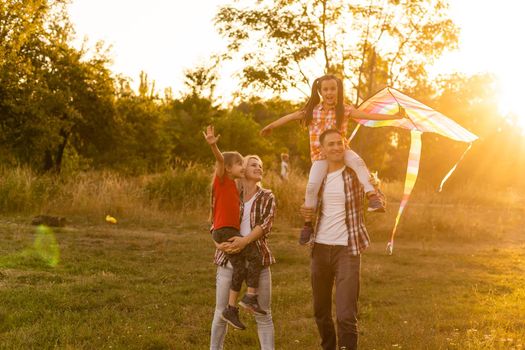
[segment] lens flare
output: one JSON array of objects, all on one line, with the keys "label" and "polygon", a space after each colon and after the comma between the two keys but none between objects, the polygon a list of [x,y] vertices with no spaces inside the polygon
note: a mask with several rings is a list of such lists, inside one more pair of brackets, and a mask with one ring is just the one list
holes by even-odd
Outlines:
[{"label": "lens flare", "polygon": [[34,250],[41,259],[44,260],[47,265],[54,267],[59,263],[60,259],[60,250],[52,229],[44,225],[39,225],[36,230],[36,236],[33,245]]}]

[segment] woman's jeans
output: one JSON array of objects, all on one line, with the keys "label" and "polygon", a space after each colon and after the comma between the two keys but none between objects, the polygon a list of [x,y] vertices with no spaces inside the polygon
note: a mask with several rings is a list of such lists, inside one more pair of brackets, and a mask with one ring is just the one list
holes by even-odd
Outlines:
[{"label": "woman's jeans", "polygon": [[[223,349],[224,342],[227,331],[227,323],[220,318],[223,310],[227,307],[233,271],[232,265],[228,262],[227,266],[220,266],[217,268],[216,283],[216,305],[211,329],[210,350],[216,350]],[[255,317],[261,350],[275,350],[274,339],[274,327],[271,312],[271,272],[269,267],[264,267],[260,274],[258,293],[258,302],[261,308],[267,312],[267,315],[253,315],[249,313],[244,313],[245,317]]]}]

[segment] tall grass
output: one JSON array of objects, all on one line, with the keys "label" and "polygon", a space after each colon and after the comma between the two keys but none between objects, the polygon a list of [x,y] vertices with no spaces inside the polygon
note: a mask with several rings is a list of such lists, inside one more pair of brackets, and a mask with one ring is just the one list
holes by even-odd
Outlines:
[{"label": "tall grass", "polygon": [[[26,168],[0,169],[0,212],[6,215],[15,214],[25,216],[40,214],[61,215],[77,222],[101,221],[107,213],[116,216],[121,223],[157,223],[187,220],[188,216],[197,217],[199,222],[204,223],[208,215],[211,177],[211,169],[198,165],[190,165],[169,170],[163,173],[133,177],[105,171],[97,172],[84,172],[62,177],[36,174]],[[446,188],[441,194],[423,184],[417,184],[399,226],[398,236],[428,240],[440,237],[455,240],[471,240],[502,237],[510,230],[514,230],[524,213],[524,196],[512,189],[499,190],[481,189],[467,185],[461,188],[451,189]],[[297,210],[303,201],[306,179],[304,175],[291,172],[288,181],[283,181],[275,172],[265,173],[263,186],[272,189],[277,199],[277,219],[298,227],[303,222]],[[393,227],[403,189],[400,182],[381,185],[389,201],[386,215],[367,215],[368,226],[376,238],[387,239]]]},{"label": "tall grass", "polygon": [[48,175],[37,175],[28,168],[0,169],[0,212],[6,215],[16,214],[25,216],[44,214],[72,217],[76,220],[99,220],[109,214],[130,222],[160,221],[178,215],[183,215],[198,208],[208,207],[209,198],[209,187],[210,181],[209,170],[198,166],[191,166],[186,169],[174,169],[160,174],[131,177],[108,171],[95,171],[79,173],[63,177]]},{"label": "tall grass", "polygon": [[23,212],[38,211],[43,203],[48,202],[51,198],[55,196],[59,188],[58,184],[50,176],[38,176],[29,169],[20,167],[12,169],[0,168],[0,212],[5,213],[18,213]]},{"label": "tall grass", "polygon": [[299,214],[299,209],[304,200],[304,193],[307,180],[303,175],[291,172],[287,181],[283,181],[277,173],[270,172],[264,175],[263,187],[266,187],[272,190],[275,196],[277,205],[277,214],[278,218],[282,219],[292,224],[297,225],[301,223],[302,219]]}]

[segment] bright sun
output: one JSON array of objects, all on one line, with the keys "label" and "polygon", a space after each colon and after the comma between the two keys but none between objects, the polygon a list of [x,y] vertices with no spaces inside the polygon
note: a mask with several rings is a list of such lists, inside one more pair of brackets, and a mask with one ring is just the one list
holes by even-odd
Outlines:
[{"label": "bright sun", "polygon": [[510,122],[521,129],[523,134],[525,135],[525,107],[523,101],[524,97],[523,94],[523,83],[519,76],[508,74],[500,77],[500,86],[499,107],[498,105],[499,112],[508,117]]}]

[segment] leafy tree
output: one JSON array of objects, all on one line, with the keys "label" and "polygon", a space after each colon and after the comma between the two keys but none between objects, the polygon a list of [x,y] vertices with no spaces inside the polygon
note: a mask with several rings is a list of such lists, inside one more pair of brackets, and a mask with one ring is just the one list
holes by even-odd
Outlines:
[{"label": "leafy tree", "polygon": [[210,100],[199,96],[195,94],[189,94],[178,100],[169,101],[165,107],[165,120],[163,126],[164,133],[170,145],[169,156],[169,163],[173,165],[182,161],[201,162],[209,160],[209,147],[203,142],[202,133],[206,126],[213,122],[213,120],[225,112],[213,106]]},{"label": "leafy tree", "polygon": [[42,49],[42,42],[48,34],[43,25],[49,17],[50,4],[46,1],[2,1],[0,5],[0,142],[4,149],[9,150],[18,159],[29,162],[35,150],[45,148],[46,143],[54,141],[40,137],[51,124],[42,109],[42,95],[45,91],[45,86],[40,82],[43,80],[39,71],[35,69],[35,59],[39,58],[34,52]]},{"label": "leafy tree", "polygon": [[296,87],[308,95],[309,83],[313,77],[328,73],[335,73],[342,77],[352,89],[355,102],[359,102],[359,97],[366,97],[383,85],[412,86],[427,77],[425,66],[446,50],[456,48],[459,30],[448,16],[446,0],[418,0],[410,1],[388,0],[369,0],[365,2],[325,0],[305,1],[271,0],[254,2],[250,5],[236,1],[237,6],[224,6],[218,11],[215,20],[219,33],[229,41],[227,58],[241,57],[245,64],[241,77],[244,87],[250,86],[278,91]]},{"label": "leafy tree", "polygon": [[[272,137],[266,139],[272,147],[266,151],[269,153],[266,159],[267,167],[273,167],[278,168],[280,163],[280,153],[284,152],[289,153],[292,164],[295,169],[299,169],[305,172],[309,170],[310,164],[308,130],[298,122],[293,122],[274,130]],[[252,117],[254,121],[258,123],[259,129],[282,116],[288,114],[302,106],[298,104],[276,98],[265,100],[257,97],[253,97],[232,108]],[[254,137],[260,137],[257,133]]]},{"label": "leafy tree", "polygon": [[237,111],[230,111],[214,119],[215,130],[221,135],[220,140],[220,147],[222,151],[237,150],[243,155],[254,154],[258,154],[267,165],[271,165],[275,160],[272,154],[269,141],[259,136],[260,126],[253,119],[250,115],[243,114]]},{"label": "leafy tree", "polygon": [[78,50],[70,46],[73,30],[68,18],[66,7],[67,1],[37,1],[4,1],[0,6],[0,60],[0,142],[15,155],[20,162],[27,163],[46,171],[60,171],[65,149],[68,145],[76,148],[78,152],[92,156],[109,145],[113,123],[114,82],[107,66],[108,58],[101,45],[97,45],[91,59],[86,59],[87,50]]},{"label": "leafy tree", "polygon": [[218,61],[210,65],[200,65],[193,68],[185,71],[185,76],[184,83],[186,87],[190,90],[190,94],[196,96],[213,100],[218,77],[217,69]]},{"label": "leafy tree", "polygon": [[168,142],[163,132],[164,115],[162,107],[155,98],[134,95],[119,98],[116,103],[117,122],[115,133],[115,147],[104,153],[100,160],[101,165],[129,173],[139,174],[164,170],[167,166],[169,149]]}]

